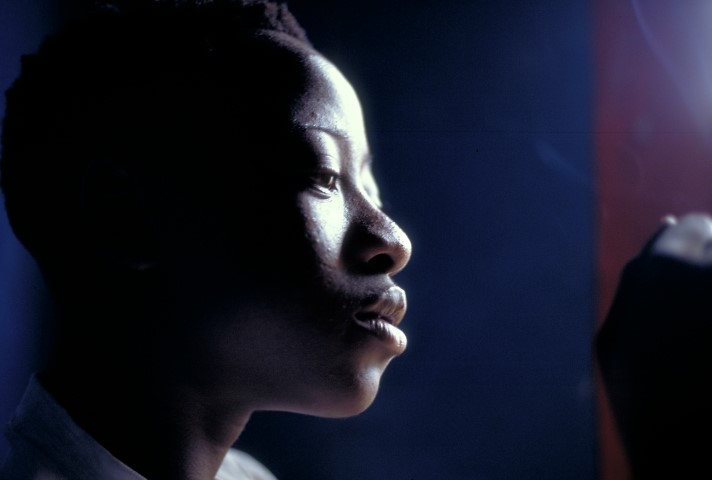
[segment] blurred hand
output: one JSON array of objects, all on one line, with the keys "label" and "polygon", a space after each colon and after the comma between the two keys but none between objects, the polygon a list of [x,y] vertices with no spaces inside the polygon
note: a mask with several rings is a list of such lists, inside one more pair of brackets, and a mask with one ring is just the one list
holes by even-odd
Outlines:
[{"label": "blurred hand", "polygon": [[712,383],[712,218],[702,214],[690,214],[679,219],[667,218],[664,226],[625,268],[614,302],[597,338],[596,345],[599,365],[613,412],[635,479],[658,478],[708,478],[712,467],[707,460],[712,444],[712,397],[708,383]]}]

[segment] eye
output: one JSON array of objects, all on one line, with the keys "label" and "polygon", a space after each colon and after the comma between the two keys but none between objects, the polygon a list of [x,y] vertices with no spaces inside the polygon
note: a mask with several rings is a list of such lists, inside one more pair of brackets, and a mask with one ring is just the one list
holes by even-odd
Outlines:
[{"label": "eye", "polygon": [[337,182],[339,177],[337,173],[329,170],[324,170],[322,171],[316,172],[311,175],[311,179],[314,185],[317,187],[331,191],[335,191],[337,188]]}]

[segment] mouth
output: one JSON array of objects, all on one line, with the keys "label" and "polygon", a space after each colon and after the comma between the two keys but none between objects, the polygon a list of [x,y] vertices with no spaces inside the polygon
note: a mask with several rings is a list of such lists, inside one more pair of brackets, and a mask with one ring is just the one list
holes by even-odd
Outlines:
[{"label": "mouth", "polygon": [[407,344],[407,336],[396,326],[402,321],[407,308],[406,295],[403,289],[396,286],[392,286],[381,294],[376,300],[354,314],[353,318],[356,325],[362,328],[383,342],[396,354],[402,354]]}]

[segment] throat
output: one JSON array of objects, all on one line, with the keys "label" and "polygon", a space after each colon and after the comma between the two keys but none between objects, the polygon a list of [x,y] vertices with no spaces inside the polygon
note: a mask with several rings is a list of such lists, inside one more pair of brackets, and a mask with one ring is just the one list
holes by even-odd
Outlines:
[{"label": "throat", "polygon": [[91,367],[73,371],[69,373],[60,368],[50,368],[38,376],[39,380],[60,405],[67,411],[74,422],[117,459],[146,478],[197,479],[214,478],[225,456],[244,428],[250,415],[236,410],[217,409],[201,401],[201,397],[178,385],[169,385],[150,381],[151,375],[129,375],[106,371]]}]

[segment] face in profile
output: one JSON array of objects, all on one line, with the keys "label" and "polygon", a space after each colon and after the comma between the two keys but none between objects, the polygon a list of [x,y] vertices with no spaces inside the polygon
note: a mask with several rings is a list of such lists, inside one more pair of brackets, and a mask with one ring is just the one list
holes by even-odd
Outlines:
[{"label": "face in profile", "polygon": [[[406,338],[398,326],[406,310],[406,295],[391,278],[407,264],[411,247],[406,234],[382,211],[378,188],[372,173],[371,158],[359,101],[351,85],[331,63],[311,50],[294,45],[275,35],[274,42],[290,52],[303,66],[303,86],[289,107],[289,135],[277,130],[269,141],[284,148],[253,161],[261,167],[224,179],[210,211],[198,209],[179,215],[164,239],[165,305],[173,305],[165,318],[179,318],[165,329],[163,352],[198,390],[222,401],[241,404],[251,409],[282,410],[326,416],[356,415],[370,404],[376,394],[382,373],[390,361],[405,350]],[[265,145],[264,151],[273,152],[275,145]]]}]

